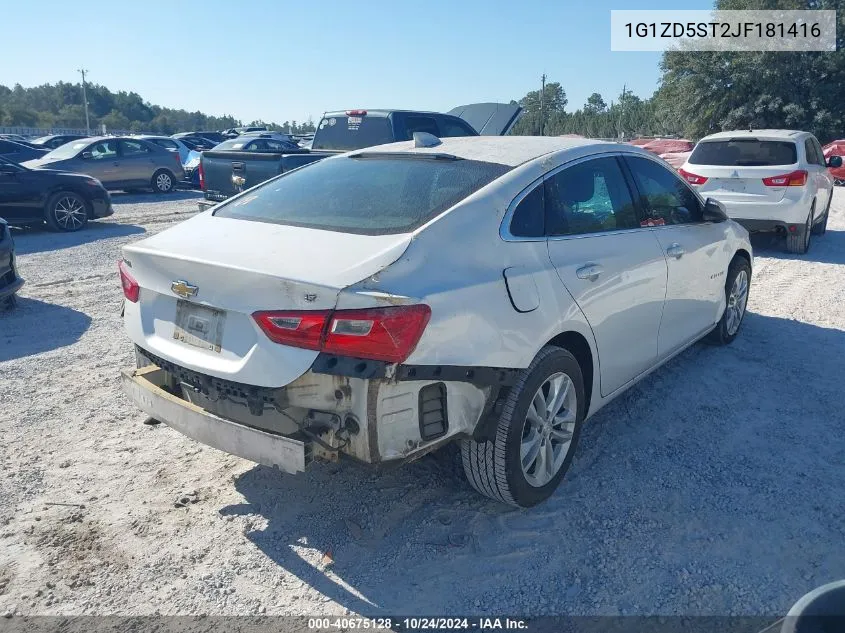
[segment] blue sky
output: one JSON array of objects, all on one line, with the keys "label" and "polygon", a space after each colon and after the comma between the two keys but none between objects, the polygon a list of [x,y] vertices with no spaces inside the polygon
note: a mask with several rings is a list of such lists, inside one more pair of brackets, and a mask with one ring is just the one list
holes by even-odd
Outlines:
[{"label": "blue sky", "polygon": [[609,103],[625,86],[645,98],[658,86],[660,54],[610,52],[610,9],[711,9],[711,0],[598,0],[582,1],[416,0],[301,1],[297,0],[45,0],[3,3],[3,62],[0,66],[0,84],[30,86],[48,82],[79,80],[78,67],[90,70],[89,80],[115,90],[135,91],[152,103],[215,114],[231,114],[246,121],[259,118],[268,121],[317,119],[324,110],[364,107],[394,107],[440,110],[475,101],[509,101],[539,87],[541,73],[563,85],[569,99],[569,111],[581,106],[592,91],[600,92]]}]

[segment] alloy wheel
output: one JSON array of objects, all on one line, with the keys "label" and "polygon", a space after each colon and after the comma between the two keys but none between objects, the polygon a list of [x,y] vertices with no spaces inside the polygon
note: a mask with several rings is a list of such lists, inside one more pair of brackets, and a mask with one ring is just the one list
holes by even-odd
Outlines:
[{"label": "alloy wheel", "polygon": [[533,487],[542,487],[553,479],[563,464],[571,448],[576,425],[577,409],[577,396],[575,387],[567,374],[561,372],[553,374],[542,384],[532,399],[528,409],[523,427],[520,449],[520,461],[526,481]]},{"label": "alloy wheel", "polygon": [[745,270],[740,270],[735,279],[730,292],[727,303],[727,317],[726,328],[729,336],[733,336],[737,331],[743,318],[747,303],[748,291],[748,276]]},{"label": "alloy wheel", "polygon": [[172,186],[172,180],[170,176],[166,173],[160,173],[156,178],[156,186],[160,192],[167,192],[171,190]]},{"label": "alloy wheel", "polygon": [[57,201],[54,208],[54,215],[56,222],[60,228],[69,231],[73,231],[80,228],[84,225],[87,218],[87,212],[83,203],[77,198],[73,196],[64,196]]}]

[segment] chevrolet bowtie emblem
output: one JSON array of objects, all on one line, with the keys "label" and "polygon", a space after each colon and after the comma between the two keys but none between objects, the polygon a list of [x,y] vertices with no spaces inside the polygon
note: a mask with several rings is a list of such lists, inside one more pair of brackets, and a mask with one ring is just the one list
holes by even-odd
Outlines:
[{"label": "chevrolet bowtie emblem", "polygon": [[196,296],[198,292],[198,287],[183,280],[177,280],[172,282],[171,287],[172,292],[184,298],[187,298]]}]

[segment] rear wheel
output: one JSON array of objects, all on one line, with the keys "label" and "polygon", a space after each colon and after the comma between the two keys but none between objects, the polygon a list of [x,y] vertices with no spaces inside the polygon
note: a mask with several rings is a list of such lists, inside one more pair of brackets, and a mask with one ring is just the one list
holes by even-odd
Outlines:
[{"label": "rear wheel", "polygon": [[788,253],[805,254],[809,249],[813,229],[813,225],[815,206],[815,202],[809,213],[805,226],[794,232],[788,232],[786,238],[787,242],[786,245]]},{"label": "rear wheel", "polygon": [[726,305],[724,312],[716,327],[707,337],[708,342],[719,345],[725,345],[731,343],[737,336],[746,311],[747,302],[751,276],[751,269],[747,260],[743,257],[737,255],[731,263],[728,270],[725,287]]},{"label": "rear wheel", "polygon": [[536,505],[551,496],[561,481],[573,458],[585,413],[585,394],[581,369],[573,355],[565,349],[547,346],[540,351],[529,367],[522,371],[516,385],[510,391],[498,421],[493,439],[480,442],[471,439],[462,441],[461,448],[463,466],[470,484],[480,493],[500,502],[523,507]]},{"label": "rear wheel", "polygon": [[174,190],[175,182],[173,174],[169,171],[165,169],[161,169],[154,173],[151,183],[153,190],[157,193],[169,193]]},{"label": "rear wheel", "polygon": [[53,195],[48,201],[45,214],[45,220],[49,228],[56,231],[69,232],[75,232],[85,227],[88,221],[88,209],[85,200],[76,193],[65,191]]}]

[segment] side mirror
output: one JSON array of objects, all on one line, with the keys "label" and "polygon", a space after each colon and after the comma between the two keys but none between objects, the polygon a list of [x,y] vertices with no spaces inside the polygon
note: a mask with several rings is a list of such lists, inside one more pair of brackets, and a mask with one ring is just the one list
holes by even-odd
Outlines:
[{"label": "side mirror", "polygon": [[724,205],[720,202],[712,198],[707,198],[703,211],[703,220],[706,222],[720,223],[728,220],[729,218],[725,209]]},{"label": "side mirror", "polygon": [[81,154],[81,158],[84,159],[91,159],[93,156],[92,152],[88,151],[86,151]]},{"label": "side mirror", "polygon": [[843,158],[840,156],[830,156],[827,160],[827,166],[833,168],[838,168],[842,167],[843,163]]}]

